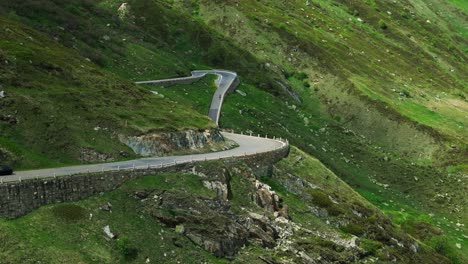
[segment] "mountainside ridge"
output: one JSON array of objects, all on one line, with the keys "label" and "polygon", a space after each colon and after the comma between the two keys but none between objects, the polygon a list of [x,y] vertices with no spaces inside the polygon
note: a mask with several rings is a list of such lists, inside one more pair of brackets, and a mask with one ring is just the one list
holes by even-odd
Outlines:
[{"label": "mountainside ridge", "polygon": [[[79,163],[78,150],[82,148],[125,160],[121,152],[133,152],[118,141],[117,131],[131,137],[156,131],[205,130],[215,126],[205,117],[213,88],[212,79],[204,79],[190,86],[178,85],[170,87],[134,87],[133,81],[185,76],[193,69],[224,68],[238,72],[241,82],[238,91],[228,97],[222,109],[221,127],[247,133],[272,135],[287,138],[304,153],[293,157],[312,155],[393,221],[395,225],[427,246],[428,252],[442,253],[454,263],[465,261],[467,208],[467,98],[467,5],[462,1],[419,0],[391,1],[202,1],[136,0],[126,1],[125,12],[118,11],[124,1],[108,0],[97,1],[17,0],[0,3],[0,75],[6,98],[0,98],[0,162],[15,160],[24,168],[57,166]],[[311,192],[301,197],[304,203],[314,201],[306,195],[324,198],[323,194]],[[272,175],[273,182],[286,179]],[[309,171],[321,171],[316,166]],[[144,89],[156,91],[155,95]],[[272,179],[260,179],[268,183]]]}]

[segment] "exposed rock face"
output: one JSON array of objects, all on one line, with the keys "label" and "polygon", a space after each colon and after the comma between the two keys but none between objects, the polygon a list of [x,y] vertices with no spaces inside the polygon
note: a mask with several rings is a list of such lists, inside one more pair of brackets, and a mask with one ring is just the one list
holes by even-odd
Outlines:
[{"label": "exposed rock face", "polygon": [[92,149],[84,148],[80,150],[80,161],[83,163],[102,162],[109,162],[114,161],[114,158],[113,158],[109,155],[101,153],[98,152]]},{"label": "exposed rock face", "polygon": [[219,181],[204,181],[203,183],[206,188],[216,191],[218,197],[224,200],[226,200],[228,199],[228,195],[229,193],[227,184],[224,183]]},{"label": "exposed rock face", "polygon": [[[217,199],[206,199],[199,197],[195,197],[188,194],[175,191],[169,191],[157,195],[156,203],[156,207],[151,206],[150,214],[159,221],[170,227],[184,226],[184,235],[196,244],[217,256],[229,257],[234,256],[241,247],[246,244],[249,236],[248,230],[240,223],[238,218],[229,213],[229,204],[225,201]],[[153,201],[149,200],[147,202],[153,203]]]},{"label": "exposed rock face", "polygon": [[240,169],[236,167],[237,172],[249,180],[255,188],[254,189],[251,194],[251,200],[257,204],[257,205],[271,213],[276,217],[283,217],[287,219],[289,218],[287,205],[282,205],[282,201],[280,197],[271,188],[268,184],[263,183],[256,179],[253,170],[249,168],[244,168]]},{"label": "exposed rock face", "polygon": [[[280,208],[279,198],[274,192],[270,191],[268,185],[264,185],[259,182],[252,181],[250,198],[259,197],[258,202],[262,204],[262,211],[269,212],[268,216],[253,212],[246,212],[246,214],[234,214],[231,210],[231,205],[229,200],[232,196],[230,184],[231,178],[230,169],[223,166],[214,168],[208,165],[196,165],[186,172],[199,176],[202,180],[205,187],[215,191],[216,197],[212,199],[178,191],[153,191],[143,190],[134,192],[131,196],[144,202],[149,214],[162,223],[173,228],[179,233],[184,235],[196,244],[218,257],[232,257],[244,246],[250,241],[263,247],[272,248],[276,246],[279,236],[274,219],[288,213],[273,213],[274,208]],[[262,188],[256,187],[255,183]]]},{"label": "exposed rock face", "polygon": [[207,147],[213,146],[217,143],[221,143],[225,140],[217,128],[200,132],[198,131],[190,130],[183,132],[158,133],[139,136],[127,137],[121,136],[119,137],[120,141],[127,145],[136,153],[143,156],[163,156],[175,151],[181,151],[188,150],[195,151],[199,150],[200,151]]},{"label": "exposed rock face", "polygon": [[210,170],[201,166],[193,166],[191,173],[200,177],[203,179],[203,185],[207,188],[215,191],[217,195],[218,199],[223,199],[221,200],[227,201],[230,196],[230,188],[229,184],[230,180],[230,176],[229,171],[225,168],[221,168],[218,170]]},{"label": "exposed rock face", "polygon": [[[152,204],[150,213],[153,217],[162,223],[177,230],[182,233],[194,243],[208,251],[219,257],[233,257],[249,240],[255,241],[264,247],[273,248],[276,244],[276,240],[279,234],[269,218],[255,213],[251,213],[247,216],[237,216],[230,211],[230,202],[219,199],[209,199],[191,196],[190,194],[173,191],[168,191],[155,195],[148,195],[148,197],[156,197],[154,200],[148,199],[144,201]],[[155,202],[158,206],[153,206]]]},{"label": "exposed rock face", "polygon": [[255,203],[261,207],[271,212],[275,212],[279,210],[280,208],[280,199],[278,195],[273,191],[272,192],[271,187],[266,184],[262,183],[258,180],[254,180],[253,182],[257,190],[254,194],[252,198]]}]

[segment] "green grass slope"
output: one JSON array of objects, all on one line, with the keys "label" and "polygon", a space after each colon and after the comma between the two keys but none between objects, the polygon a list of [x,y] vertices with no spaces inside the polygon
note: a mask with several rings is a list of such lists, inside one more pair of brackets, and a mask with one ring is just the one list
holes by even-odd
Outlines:
[{"label": "green grass slope", "polygon": [[[248,50],[260,60],[270,64],[278,72],[288,73],[301,70],[308,74],[307,81],[320,88],[328,89],[319,94],[337,108],[336,112],[352,124],[352,117],[344,111],[339,111],[343,104],[351,104],[337,86],[333,89],[340,93],[330,93],[326,84],[330,81],[327,73],[337,77],[353,86],[353,92],[379,104],[394,110],[400,115],[438,132],[466,143],[466,106],[467,70],[466,11],[443,1],[401,1],[397,2],[367,1],[311,1],[308,6],[302,1],[273,2],[251,1],[236,4],[228,2],[223,4],[211,1],[204,1],[191,6],[192,10],[211,27]],[[377,109],[389,115],[389,110]]]},{"label": "green grass slope", "polygon": [[53,166],[76,163],[80,160],[80,149],[91,149],[99,153],[104,153],[114,159],[124,158],[121,153],[132,156],[131,151],[118,141],[118,135],[133,135],[153,131],[174,131],[188,129],[203,129],[215,126],[205,116],[153,95],[146,90],[135,86],[130,82],[101,69],[72,50],[64,47],[40,33],[11,21],[1,18],[0,47],[2,87],[6,95],[0,102],[2,108],[0,126],[1,131],[0,146],[6,157],[2,157],[1,163],[9,162],[22,168]]},{"label": "green grass slope", "polygon": [[[220,162],[207,163],[197,167],[196,176],[190,172],[149,176],[130,181],[114,191],[78,202],[47,206],[17,220],[0,220],[0,242],[7,246],[0,253],[3,263],[34,263],[38,261],[52,263],[142,263],[147,258],[156,263],[262,263],[264,259],[278,262],[295,263],[303,261],[300,254],[288,249],[288,245],[313,259],[320,259],[325,263],[356,261],[389,261],[396,260],[402,263],[449,263],[448,259],[426,244],[418,242],[403,232],[401,228],[395,226],[374,207],[315,159],[294,148],[290,157],[278,163],[273,178],[261,178],[279,194],[282,204],[288,206],[290,221],[286,224],[277,224],[279,228],[291,228],[284,238],[277,237],[277,247],[267,249],[265,245],[258,241],[262,237],[254,237],[231,259],[215,257],[207,251],[194,244],[186,232],[195,232],[211,236],[210,230],[224,230],[229,222],[219,222],[227,219],[241,223],[253,213],[265,216],[268,223],[275,222],[272,212],[264,209],[252,200],[257,189],[252,181],[256,176],[243,164],[224,164]],[[213,207],[223,203],[215,191],[207,188],[205,182],[209,179],[225,183],[219,176],[228,173],[229,199],[226,203],[228,210],[227,215],[223,210],[215,211],[199,205],[204,201]],[[353,236],[359,236],[359,249],[346,248],[339,242],[348,240]],[[108,225],[117,238],[113,239],[107,238],[102,228]],[[178,207],[160,211],[160,203],[177,203]],[[112,213],[99,208],[106,204],[112,204]],[[451,247],[445,246],[448,257],[455,259]],[[174,225],[169,221],[159,221],[172,218],[183,223]],[[417,246],[417,252],[412,252],[411,245]],[[226,241],[232,237],[221,237]]]},{"label": "green grass slope", "polygon": [[[467,218],[465,192],[466,180],[457,168],[443,171],[432,168],[424,164],[417,164],[398,155],[392,154],[377,144],[357,135],[352,131],[339,125],[333,117],[328,116],[323,109],[317,108],[318,102],[310,106],[303,104],[299,106],[290,103],[286,104],[279,98],[243,82],[238,89],[246,95],[235,93],[228,96],[223,107],[221,125],[248,133],[279,136],[287,138],[302,149],[316,156],[358,192],[393,219],[398,224],[409,227],[420,222],[433,226],[442,233],[450,242],[451,247],[458,243],[466,247],[466,227],[460,226]],[[209,83],[199,83],[197,89],[190,89],[190,86],[182,85],[165,88],[148,86],[148,89],[154,90],[175,101],[189,104],[200,113],[204,113],[211,100],[203,95],[211,88]],[[299,169],[305,172],[315,173],[317,169],[316,165]],[[188,102],[187,98],[198,98]]]},{"label": "green grass slope", "polygon": [[[13,37],[6,30],[0,34],[17,45],[2,42],[1,57],[8,57],[0,72],[7,95],[15,92],[16,86],[21,87],[23,105],[39,105],[22,113],[29,115],[38,107],[44,111],[43,120],[9,124],[17,109],[10,102],[22,97],[8,97],[0,102],[9,111],[0,123],[1,132],[0,145],[11,153],[0,153],[0,158],[11,156],[30,161],[25,167],[51,166],[73,162],[80,147],[91,147],[116,154],[127,150],[110,139],[114,131],[133,133],[154,126],[163,129],[212,126],[200,117],[205,114],[212,85],[206,79],[191,86],[146,87],[164,95],[145,100],[148,92],[120,79],[132,81],[186,75],[194,68],[226,68],[238,72],[242,82],[239,90],[247,94],[234,93],[228,97],[223,107],[221,127],[284,137],[304,151],[316,157],[332,171],[409,233],[440,252],[445,252],[456,261],[467,246],[466,227],[459,225],[468,221],[466,194],[468,152],[466,126],[467,53],[466,6],[463,1],[415,0],[395,1],[310,1],[310,6],[304,1],[180,1],[128,0],[129,12],[122,16],[117,10],[122,2],[113,0],[94,1],[14,0],[0,3],[1,20],[17,31],[33,32]],[[83,110],[66,108],[70,104],[96,107],[108,122]],[[22,58],[20,70],[33,72],[21,82],[11,56]],[[42,101],[31,94],[40,95],[49,82],[56,97]],[[53,52],[35,49],[28,35],[41,40],[36,46],[54,47]],[[194,118],[166,119],[167,110],[178,105],[175,117],[190,116]],[[35,56],[51,57],[53,63],[41,65]],[[144,106],[137,111],[131,107],[136,100]],[[62,53],[71,54],[67,60],[53,56]],[[316,166],[307,166],[304,170],[322,170]],[[78,102],[80,92],[88,97]],[[443,232],[444,238],[430,237]],[[60,77],[61,71],[66,72],[69,78]],[[62,105],[64,112],[51,107]],[[109,94],[122,96],[109,100]],[[51,119],[60,112],[58,122]],[[79,127],[71,133],[72,123]],[[109,129],[93,131],[96,126]],[[453,248],[454,244],[461,244],[462,249]],[[61,103],[65,96],[71,102]],[[38,130],[49,133],[33,133]]]}]

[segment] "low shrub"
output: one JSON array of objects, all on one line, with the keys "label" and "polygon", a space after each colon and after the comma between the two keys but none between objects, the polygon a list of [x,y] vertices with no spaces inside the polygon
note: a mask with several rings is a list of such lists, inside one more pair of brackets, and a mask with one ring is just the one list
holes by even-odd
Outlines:
[{"label": "low shrub", "polygon": [[117,248],[120,253],[128,260],[133,259],[135,259],[138,254],[138,250],[136,248],[132,247],[130,240],[126,237],[123,236],[117,240]]},{"label": "low shrub", "polygon": [[352,223],[349,224],[341,227],[341,230],[347,233],[349,233],[358,236],[362,236],[364,233],[364,228],[360,225]]},{"label": "low shrub", "polygon": [[388,27],[385,21],[381,20],[379,20],[378,24],[379,28],[380,28],[384,30],[388,28]]},{"label": "low shrub", "polygon": [[53,215],[58,219],[74,222],[84,219],[87,217],[86,209],[80,206],[75,205],[71,204],[60,204],[55,206],[52,210]]}]

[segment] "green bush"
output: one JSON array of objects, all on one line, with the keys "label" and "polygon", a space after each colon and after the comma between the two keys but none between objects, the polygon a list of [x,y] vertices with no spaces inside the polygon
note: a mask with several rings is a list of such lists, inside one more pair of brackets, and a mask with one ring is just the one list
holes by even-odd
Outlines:
[{"label": "green bush", "polygon": [[309,194],[311,195],[313,199],[313,203],[320,207],[325,208],[330,216],[337,216],[343,214],[345,214],[345,210],[343,208],[336,204],[331,201],[327,194],[322,191],[318,190],[309,190]]},{"label": "green bush", "polygon": [[433,238],[429,241],[429,245],[433,248],[435,252],[444,256],[448,258],[454,263],[461,263],[460,259],[457,257],[457,253],[455,252],[455,248],[452,246],[450,241],[444,236],[437,236]]},{"label": "green bush", "polygon": [[295,74],[294,72],[294,76],[293,74],[294,78],[295,78],[302,81],[303,80],[308,79],[308,77],[306,73],[302,72],[296,72]]},{"label": "green bush", "polygon": [[345,226],[341,227],[341,230],[347,233],[349,233],[357,236],[361,236],[364,234],[364,230],[362,226],[357,224],[351,223]]},{"label": "green bush", "polygon": [[70,204],[60,204],[55,206],[52,210],[53,215],[57,218],[62,220],[75,222],[86,218],[87,214],[85,208],[76,205]]},{"label": "green bush", "polygon": [[132,247],[130,240],[126,237],[123,236],[117,240],[117,248],[120,253],[128,260],[129,259],[135,259],[138,254],[138,252],[136,248]]},{"label": "green bush", "polygon": [[360,245],[368,254],[375,255],[376,252],[381,248],[382,248],[382,243],[372,240],[364,238],[363,238],[361,239],[360,240]]},{"label": "green bush", "polygon": [[324,191],[316,190],[310,190],[309,193],[311,195],[313,199],[313,203],[317,205],[318,206],[325,208],[329,208],[329,207],[333,206],[333,202],[329,199],[328,195],[323,192]]},{"label": "green bush", "polygon": [[388,27],[385,21],[381,20],[379,20],[378,25],[380,28],[384,30],[388,28]]}]

